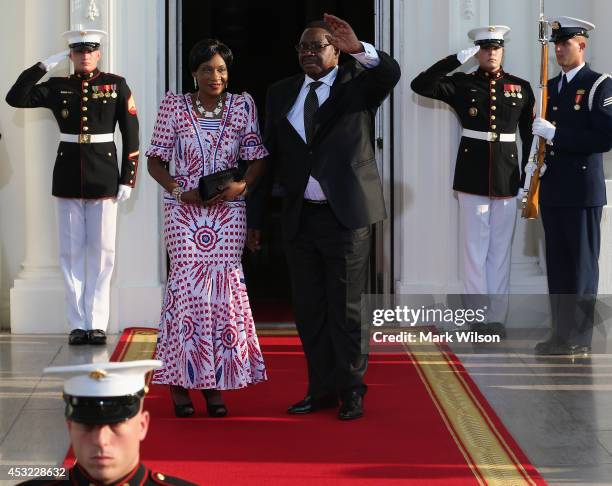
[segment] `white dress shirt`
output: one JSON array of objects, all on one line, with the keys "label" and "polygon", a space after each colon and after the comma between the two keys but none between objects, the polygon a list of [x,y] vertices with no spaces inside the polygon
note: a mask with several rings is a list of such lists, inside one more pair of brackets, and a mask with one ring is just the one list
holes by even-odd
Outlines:
[{"label": "white dress shirt", "polygon": [[562,81],[563,74],[566,76],[567,81],[568,85],[575,76],[585,65],[585,63],[583,63],[578,66],[565,73],[563,72],[560,80],[558,84],[558,93],[561,89]]},{"label": "white dress shirt", "polygon": [[[303,85],[293,106],[287,116],[288,120],[302,139],[306,142],[306,137],[304,125],[304,103],[309,90],[308,85],[313,82],[318,81],[323,83],[315,90],[320,107],[329,97],[331,88],[337,76],[338,70],[337,65],[332,71],[322,78],[315,80],[306,75]],[[351,54],[361,65],[367,69],[375,67],[380,63],[379,57],[374,47],[370,43],[362,42],[365,51],[355,54]],[[326,200],[327,198],[322,189],[318,181],[313,177],[309,175],[309,180],[304,193],[304,198],[312,200]]]}]

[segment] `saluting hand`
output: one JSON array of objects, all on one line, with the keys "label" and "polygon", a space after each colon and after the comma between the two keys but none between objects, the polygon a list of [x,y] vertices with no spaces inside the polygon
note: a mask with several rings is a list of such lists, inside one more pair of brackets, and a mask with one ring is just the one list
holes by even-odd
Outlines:
[{"label": "saluting hand", "polygon": [[328,41],[342,52],[352,54],[363,52],[364,48],[350,25],[345,21],[333,15],[325,13],[323,17],[324,21],[330,26],[331,35],[325,35]]}]

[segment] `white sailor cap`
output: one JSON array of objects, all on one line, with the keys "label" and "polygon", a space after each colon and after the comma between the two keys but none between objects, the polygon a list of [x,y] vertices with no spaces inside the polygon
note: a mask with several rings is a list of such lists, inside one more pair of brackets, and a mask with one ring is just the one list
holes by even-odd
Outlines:
[{"label": "white sailor cap", "polygon": [[106,424],[119,422],[130,418],[136,415],[140,409],[141,399],[145,396],[146,382],[145,375],[150,371],[161,367],[163,363],[157,360],[141,360],[137,361],[94,363],[70,366],[49,367],[44,370],[44,374],[52,374],[64,376],[64,399],[66,403],[65,415],[67,419],[86,424]]},{"label": "white sailor cap", "polygon": [[62,34],[71,49],[84,50],[96,50],[99,48],[102,38],[107,35],[106,31],[91,29],[85,30],[75,30],[67,31]]},{"label": "white sailor cap", "polygon": [[503,47],[504,43],[504,36],[511,30],[510,27],[502,25],[489,25],[491,26],[481,27],[473,29],[468,32],[468,37],[473,40],[475,45],[485,46],[488,45],[495,45]]},{"label": "white sailor cap", "polygon": [[589,37],[588,31],[595,29],[595,25],[589,22],[580,19],[564,16],[548,19],[552,29],[552,32],[550,41],[555,42],[562,41],[578,35],[586,37]]}]

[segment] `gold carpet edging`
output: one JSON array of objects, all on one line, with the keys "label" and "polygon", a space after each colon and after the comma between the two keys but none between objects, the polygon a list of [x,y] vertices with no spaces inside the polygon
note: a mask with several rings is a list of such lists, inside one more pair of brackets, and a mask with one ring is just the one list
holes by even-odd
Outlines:
[{"label": "gold carpet edging", "polygon": [[413,360],[420,377],[438,410],[445,424],[479,483],[493,486],[536,485],[508,445],[474,395],[460,372],[452,364],[452,359],[436,345],[423,344],[411,347],[406,343],[405,348]]}]

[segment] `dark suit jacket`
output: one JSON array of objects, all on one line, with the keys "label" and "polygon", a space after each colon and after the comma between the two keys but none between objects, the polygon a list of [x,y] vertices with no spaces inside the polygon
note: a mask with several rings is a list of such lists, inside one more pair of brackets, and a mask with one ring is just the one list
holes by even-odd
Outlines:
[{"label": "dark suit jacket", "polygon": [[551,206],[582,207],[602,206],[606,204],[606,193],[602,153],[608,152],[612,147],[612,79],[607,79],[600,84],[593,95],[592,110],[588,109],[588,101],[594,84],[601,75],[585,65],[575,76],[562,93],[558,94],[558,86],[560,75],[548,80],[548,102],[546,119],[556,124],[556,131],[552,146],[547,144],[545,161],[548,167],[541,179],[539,198],[540,204]]},{"label": "dark suit jacket", "polygon": [[373,69],[366,69],[354,60],[341,65],[329,96],[316,113],[314,123],[314,134],[310,144],[305,143],[286,118],[295,101],[304,82],[304,73],[281,80],[269,88],[266,101],[266,116],[264,132],[264,143],[270,154],[266,176],[254,191],[248,203],[249,227],[259,229],[265,207],[265,199],[275,172],[284,195],[282,216],[283,232],[285,239],[292,239],[297,232],[303,201],[303,195],[310,175],[317,179],[328,199],[331,209],[342,225],[354,229],[367,226],[386,217],[381,184],[374,155],[374,127],[376,110],[401,77],[397,61],[379,50],[380,64]]}]

